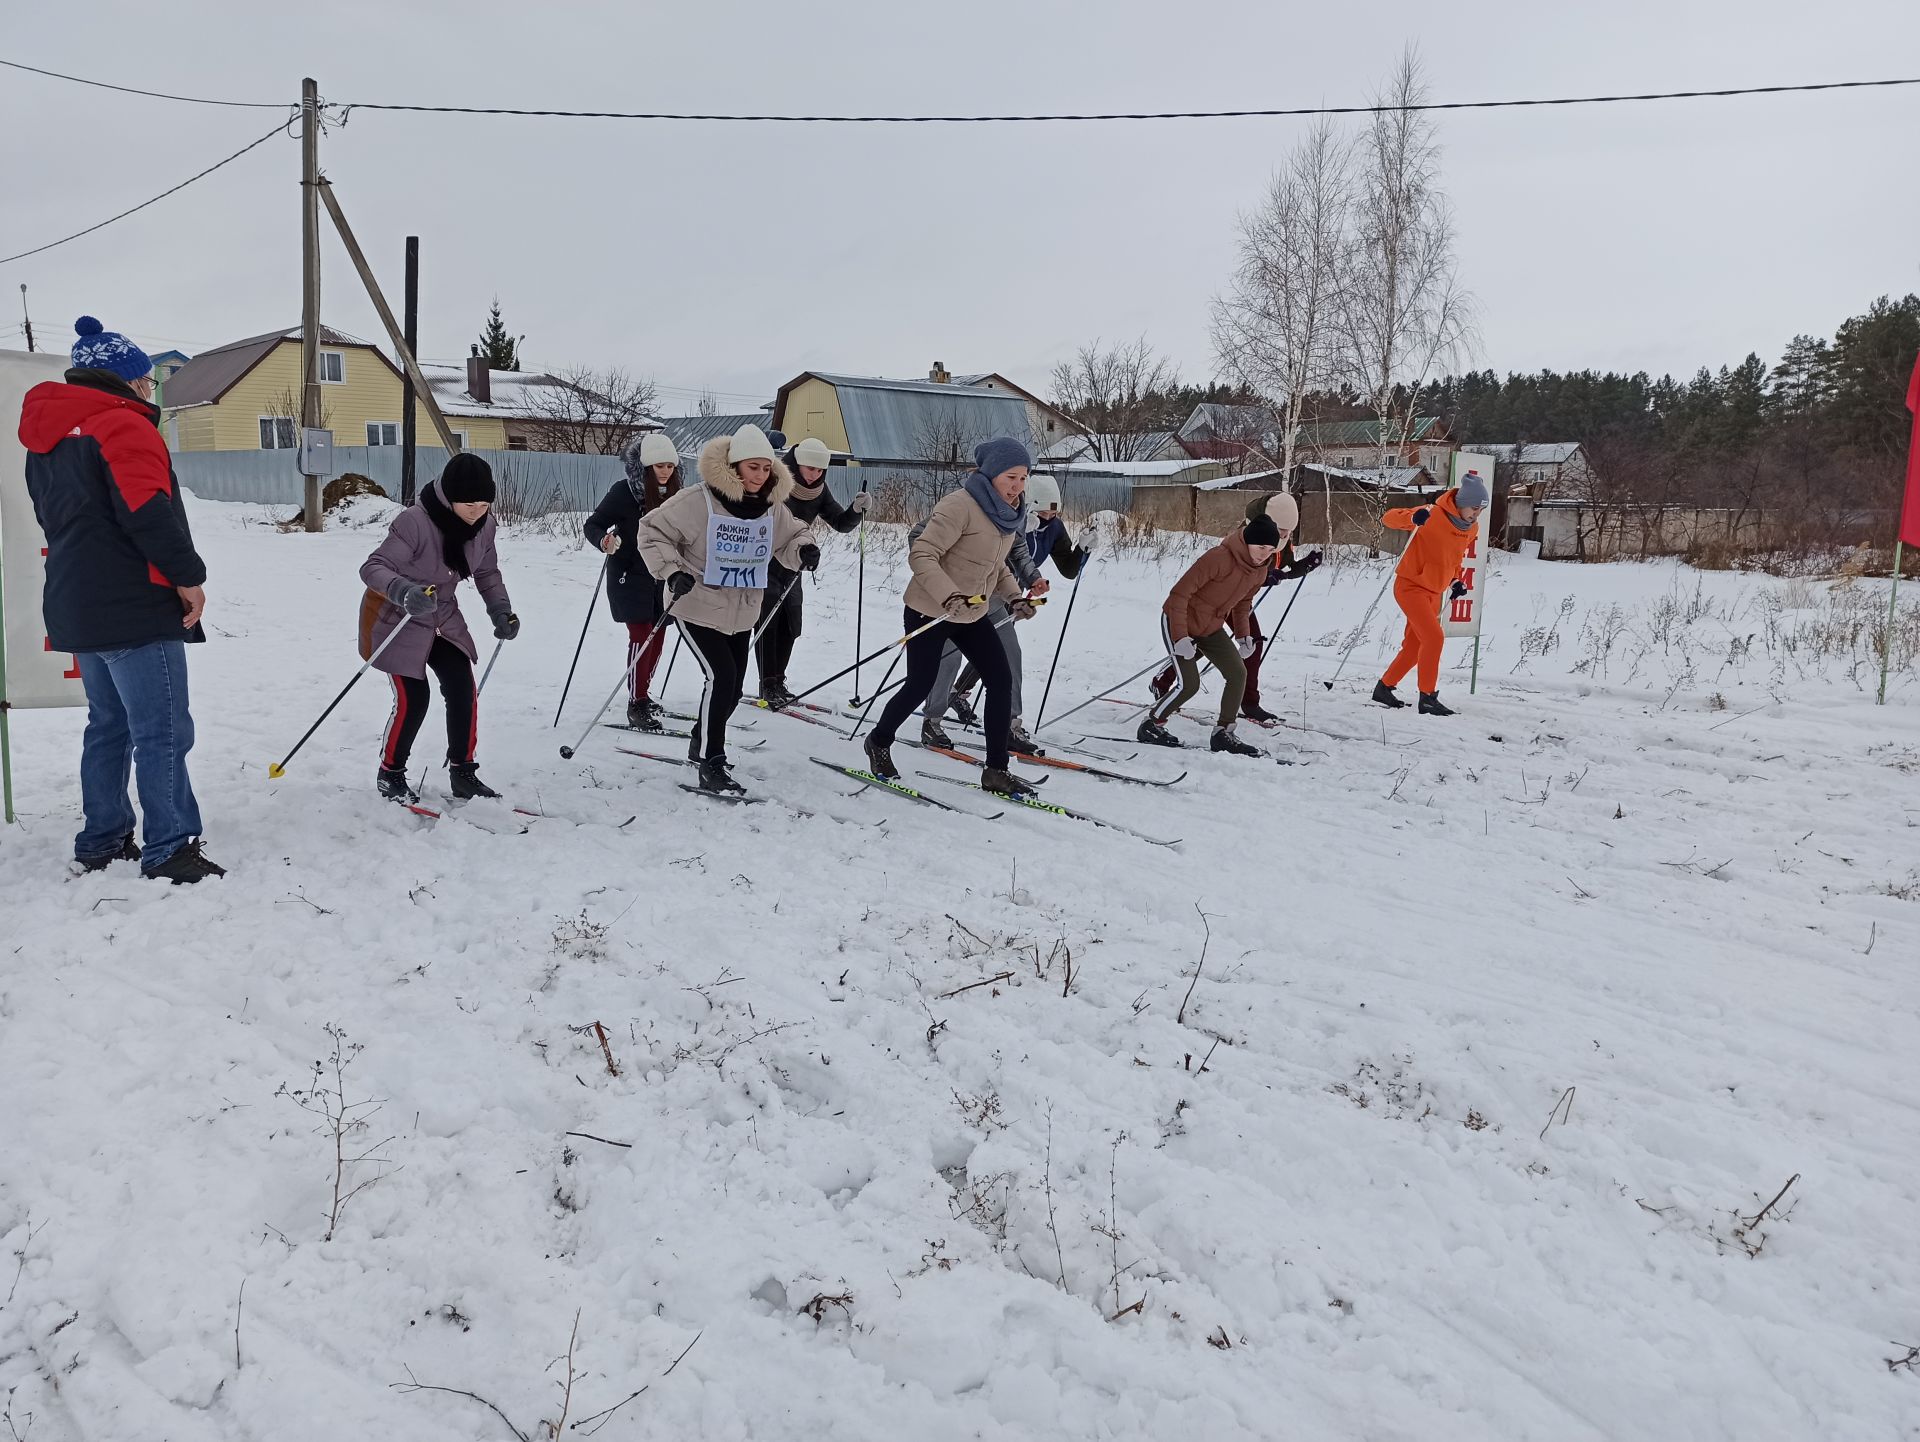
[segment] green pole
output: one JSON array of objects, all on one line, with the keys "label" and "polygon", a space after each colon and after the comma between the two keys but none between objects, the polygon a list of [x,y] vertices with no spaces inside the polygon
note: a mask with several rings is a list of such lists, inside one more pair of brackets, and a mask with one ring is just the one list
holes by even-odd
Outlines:
[{"label": "green pole", "polygon": [[1893,566],[1893,578],[1891,587],[1887,628],[1883,646],[1883,661],[1876,705],[1884,705],[1889,664],[1893,644],[1896,619],[1897,594],[1902,562],[1903,540],[1897,538]]}]

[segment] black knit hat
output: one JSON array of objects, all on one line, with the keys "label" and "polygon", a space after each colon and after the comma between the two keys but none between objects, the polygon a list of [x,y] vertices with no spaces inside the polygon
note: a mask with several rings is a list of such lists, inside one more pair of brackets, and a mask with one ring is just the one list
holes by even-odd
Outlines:
[{"label": "black knit hat", "polygon": [[1278,528],[1274,521],[1264,511],[1244,526],[1243,537],[1248,546],[1260,545],[1278,547],[1280,538]]},{"label": "black knit hat", "polygon": [[449,459],[439,479],[441,497],[450,504],[495,501],[496,486],[490,465],[482,457],[461,451]]}]

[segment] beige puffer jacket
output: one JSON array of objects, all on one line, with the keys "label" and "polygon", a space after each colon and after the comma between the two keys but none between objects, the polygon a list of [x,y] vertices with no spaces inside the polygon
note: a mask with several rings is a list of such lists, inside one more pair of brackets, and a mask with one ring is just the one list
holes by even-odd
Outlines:
[{"label": "beige puffer jacket", "polygon": [[[698,472],[703,487],[684,491],[642,517],[637,548],[650,574],[663,582],[676,572],[689,572],[696,586],[670,610],[672,617],[730,635],[751,630],[760,619],[765,589],[708,587],[701,579],[706,569],[709,512],[723,509],[717,497],[739,501],[746,493],[728,460],[731,438],[724,436],[709,441],[699,455]],[[799,549],[809,533],[784,504],[795,483],[785,464],[774,459],[772,483],[760,493],[768,498],[774,527],[774,557],[790,571],[799,571]]]},{"label": "beige puffer jacket", "polygon": [[[1010,602],[1024,594],[1007,565],[1007,557],[1018,535],[1000,532],[963,487],[950,492],[937,503],[919,537],[910,546],[909,559],[912,577],[905,594],[905,605],[928,617],[940,617],[950,595],[998,596]],[[985,616],[984,608],[974,620]]]}]

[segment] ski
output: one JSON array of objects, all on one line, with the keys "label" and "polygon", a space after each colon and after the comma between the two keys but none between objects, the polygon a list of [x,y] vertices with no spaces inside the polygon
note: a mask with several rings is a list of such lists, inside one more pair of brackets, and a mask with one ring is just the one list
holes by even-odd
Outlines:
[{"label": "ski", "polygon": [[694,795],[705,797],[711,800],[741,805],[764,803],[765,798],[753,795],[707,791],[696,785],[685,783],[679,783],[680,789]]},{"label": "ski", "polygon": [[[985,765],[984,758],[956,748],[936,746],[902,736],[896,738],[896,743],[946,757],[971,766],[980,767]],[[1036,764],[1045,764],[1044,759],[1020,755],[1016,752],[1015,759]],[[1036,786],[1044,784],[1048,777],[1022,778],[1029,780]]]},{"label": "ski", "polygon": [[[1111,821],[1040,799],[1036,793],[1024,792],[1011,795],[997,792],[988,793],[1030,808],[1072,818],[1106,829],[1110,829],[1154,845],[1171,848],[1181,844],[1179,839],[1169,840],[1155,837]],[[975,781],[941,776],[934,773],[918,772],[925,778],[985,792],[985,788]]]},{"label": "ski", "polygon": [[642,736],[655,736],[685,740],[691,739],[691,731],[663,728],[645,728],[622,723],[603,723],[602,725],[608,729],[615,729]]},{"label": "ski", "polygon": [[[1123,760],[1132,759],[1132,756],[1116,758],[1049,738],[1044,741],[1048,746],[1077,755],[1083,755],[1095,761],[1108,762],[1118,759]],[[963,724],[956,721],[943,720],[941,725],[963,731],[984,741],[985,735],[983,728]],[[858,720],[863,713],[858,709],[843,708],[838,714]],[[1043,760],[1016,751],[1011,753],[1016,761]]]},{"label": "ski", "polygon": [[[1112,781],[1161,788],[1170,787],[1185,779],[1188,773],[1184,771],[1172,779],[1160,780],[1136,776],[1063,758],[1022,755],[1016,753],[1016,758],[1024,764],[1052,768]],[[985,765],[984,758],[959,749],[930,747],[924,748],[975,766]],[[1031,778],[1035,783],[1044,782],[1046,777]]]},{"label": "ski", "polygon": [[684,756],[670,756],[616,745],[615,750],[620,753],[664,764],[682,767],[697,765],[697,763]]},{"label": "ski", "polygon": [[[751,699],[746,703],[757,708],[785,716],[791,719],[823,727],[844,738],[850,738],[851,732],[817,715],[808,714],[789,708],[772,708],[765,700]],[[824,711],[825,708],[813,707],[804,703],[794,703],[804,706],[806,711]]]},{"label": "ski", "polygon": [[[888,779],[870,771],[846,766],[817,757],[809,757],[813,762],[872,788],[884,790],[950,813],[973,816],[977,814],[946,803],[895,780]],[[1004,813],[997,812],[980,819],[995,819]]]}]

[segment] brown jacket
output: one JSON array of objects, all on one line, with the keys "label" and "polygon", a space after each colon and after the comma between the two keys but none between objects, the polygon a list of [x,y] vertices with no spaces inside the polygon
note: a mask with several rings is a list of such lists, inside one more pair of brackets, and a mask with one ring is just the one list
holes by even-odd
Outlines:
[{"label": "brown jacket", "polygon": [[1268,563],[1253,561],[1242,532],[1237,529],[1197,560],[1176,583],[1163,607],[1172,639],[1201,638],[1229,625],[1234,637],[1245,637],[1251,633],[1251,601],[1268,575]]},{"label": "brown jacket", "polygon": [[[641,518],[638,549],[649,574],[663,582],[676,572],[689,572],[697,584],[672,609],[672,617],[730,635],[751,630],[760,619],[765,589],[715,588],[701,581],[707,562],[708,516],[720,508],[716,496],[738,501],[746,494],[728,459],[731,437],[723,436],[709,441],[701,451],[697,468],[703,487],[683,491]],[[773,520],[774,558],[791,573],[799,570],[799,548],[809,534],[784,503],[795,482],[785,465],[776,458],[771,483],[760,493],[770,501],[769,517]]]},{"label": "brown jacket", "polygon": [[939,501],[917,539],[910,546],[909,559],[912,577],[905,594],[905,604],[925,616],[940,617],[950,596],[999,596],[1006,601],[1018,599],[1023,593],[1006,564],[1010,548],[1019,539],[1016,534],[1000,532],[965,489],[955,489]]}]

